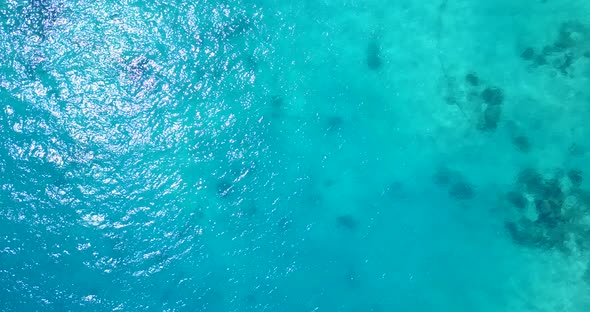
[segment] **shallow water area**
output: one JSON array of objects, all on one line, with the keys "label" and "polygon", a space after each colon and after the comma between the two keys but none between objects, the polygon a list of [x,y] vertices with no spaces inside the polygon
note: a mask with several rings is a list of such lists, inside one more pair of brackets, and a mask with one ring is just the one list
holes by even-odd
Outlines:
[{"label": "shallow water area", "polygon": [[460,0],[443,0],[427,3],[368,1],[283,2],[279,1],[112,1],[11,0],[0,4],[0,262],[0,311],[441,311],[589,311],[590,302],[590,185],[588,181],[590,97],[590,3],[583,1],[534,0],[479,3]]}]

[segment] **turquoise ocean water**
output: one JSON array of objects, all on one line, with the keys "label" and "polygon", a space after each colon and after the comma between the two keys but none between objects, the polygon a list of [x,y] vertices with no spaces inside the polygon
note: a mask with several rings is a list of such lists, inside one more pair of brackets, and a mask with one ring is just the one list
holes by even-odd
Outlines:
[{"label": "turquoise ocean water", "polygon": [[471,1],[463,0],[404,1],[153,0],[0,0],[0,311],[448,311],[517,312],[590,311],[590,111],[590,2],[574,0]]}]

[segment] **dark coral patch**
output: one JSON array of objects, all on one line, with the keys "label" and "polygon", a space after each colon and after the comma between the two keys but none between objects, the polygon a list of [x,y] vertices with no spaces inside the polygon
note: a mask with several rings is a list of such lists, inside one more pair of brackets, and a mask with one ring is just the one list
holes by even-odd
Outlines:
[{"label": "dark coral patch", "polygon": [[338,216],[336,219],[337,226],[343,228],[353,231],[357,229],[359,225],[359,223],[357,219],[353,216],[349,214],[345,214],[345,215]]},{"label": "dark coral patch", "polygon": [[482,91],[481,96],[485,103],[489,105],[499,105],[503,104],[504,99],[504,95],[502,90],[500,88],[492,87],[487,87]]},{"label": "dark coral patch", "polygon": [[505,228],[513,242],[519,245],[526,247],[552,247],[547,238],[544,234],[544,231],[539,227],[537,227],[530,222],[526,220],[522,220],[519,222],[510,222],[512,221],[505,222]]},{"label": "dark coral patch", "polygon": [[506,194],[506,197],[507,201],[517,208],[522,209],[526,208],[527,202],[527,200],[524,195],[519,192],[513,191],[511,191]]},{"label": "dark coral patch", "polygon": [[574,143],[570,145],[568,149],[569,154],[573,156],[583,156],[585,153],[585,148],[575,143]]},{"label": "dark coral patch", "polygon": [[525,136],[517,136],[512,139],[512,142],[516,148],[520,151],[524,153],[526,153],[530,152],[531,147],[529,139]]},{"label": "dark coral patch", "polygon": [[544,180],[540,173],[535,170],[531,168],[527,168],[520,171],[517,177],[517,183],[524,188],[527,192],[536,194],[542,191],[543,189]]},{"label": "dark coral patch", "polygon": [[548,63],[547,58],[543,55],[537,55],[534,60],[534,64],[538,66],[542,66],[547,64]]},{"label": "dark coral patch", "polygon": [[561,25],[559,33],[557,38],[553,45],[556,51],[560,52],[574,47],[581,43],[581,40],[583,40],[583,36],[580,35],[586,32],[586,28],[581,23],[577,22],[566,22]]},{"label": "dark coral patch", "polygon": [[583,277],[583,279],[586,283],[590,284],[590,264],[589,264],[586,269],[584,273],[582,279]]},{"label": "dark coral patch", "polygon": [[564,196],[560,183],[558,179],[555,178],[553,179],[546,180],[543,186],[542,193],[538,194],[540,198],[541,198],[558,202],[561,204],[563,200]]},{"label": "dark coral patch", "polygon": [[276,95],[270,98],[269,102],[271,110],[271,116],[274,118],[279,118],[283,116],[284,102],[284,101],[283,97]]},{"label": "dark coral patch", "polygon": [[561,221],[561,216],[560,207],[562,206],[553,201],[548,200],[544,200],[536,199],[535,202],[535,207],[537,214],[537,222],[543,226],[547,227],[552,228],[558,225]]},{"label": "dark coral patch", "polygon": [[381,68],[383,64],[383,62],[381,56],[380,47],[377,41],[376,40],[372,40],[368,43],[366,51],[366,63],[369,69],[373,70],[377,70]]},{"label": "dark coral patch", "polygon": [[475,192],[472,186],[469,184],[465,182],[455,182],[450,187],[448,192],[451,197],[458,200],[467,200],[472,198],[475,196]]},{"label": "dark coral patch", "polygon": [[501,117],[502,111],[501,107],[498,105],[494,105],[496,106],[489,106],[484,110],[482,123],[480,129],[486,131],[493,131],[493,130],[497,129],[498,125],[499,122]]},{"label": "dark coral patch", "polygon": [[282,97],[278,95],[275,95],[270,98],[270,105],[271,105],[273,109],[279,109],[283,107],[284,102],[283,97]]},{"label": "dark coral patch", "polygon": [[[585,215],[587,195],[579,190],[579,186],[582,182],[582,173],[577,169],[571,169],[565,174],[561,170],[557,172],[550,178],[545,178],[535,170],[529,168],[521,171],[518,175],[516,189],[507,195],[508,201],[518,208],[515,212],[520,214],[518,221],[508,221],[505,225],[508,233],[514,242],[525,247],[549,249],[554,248],[569,255],[574,250],[585,250],[590,247],[587,238],[590,233],[590,228],[576,216],[581,213]],[[521,192],[527,193],[527,197],[532,197],[533,201],[534,214],[528,209],[521,208],[528,205],[528,201]],[[569,179],[574,188],[563,188],[561,183]]]},{"label": "dark coral patch", "polygon": [[479,85],[480,83],[479,77],[474,73],[468,73],[465,77],[465,81],[470,85],[475,87]]},{"label": "dark coral patch", "polygon": [[435,184],[442,186],[450,185],[452,183],[456,181],[462,180],[462,176],[460,172],[450,169],[446,167],[441,167],[436,170],[436,171],[433,176],[433,180]]},{"label": "dark coral patch", "polygon": [[521,55],[520,55],[522,59],[527,60],[529,61],[533,59],[535,55],[534,49],[530,47],[529,47],[522,51]]},{"label": "dark coral patch", "polygon": [[572,54],[570,53],[565,53],[560,59],[556,60],[555,68],[561,72],[562,74],[566,75],[568,74],[570,69],[574,62],[574,58]]},{"label": "dark coral patch", "polygon": [[580,186],[583,180],[582,173],[582,171],[578,169],[572,169],[568,171],[568,177],[571,182],[573,186],[578,187]]}]

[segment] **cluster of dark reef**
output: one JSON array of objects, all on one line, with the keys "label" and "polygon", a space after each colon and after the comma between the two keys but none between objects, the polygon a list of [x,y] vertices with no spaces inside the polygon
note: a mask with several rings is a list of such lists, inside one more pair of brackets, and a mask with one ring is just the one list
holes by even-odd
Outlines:
[{"label": "cluster of dark reef", "polygon": [[534,169],[528,168],[521,171],[518,175],[513,189],[506,193],[506,200],[511,212],[505,223],[506,230],[513,242],[519,245],[532,248],[555,249],[569,254],[575,251],[585,251],[590,250],[590,220],[587,216],[590,208],[590,194],[582,189],[583,173],[578,169],[563,170],[549,177],[545,177]]},{"label": "cluster of dark reef", "polygon": [[492,131],[496,130],[500,121],[502,113],[502,106],[505,100],[504,91],[499,87],[483,83],[476,73],[472,72],[465,75],[465,83],[470,96],[469,98],[476,101],[476,105],[481,108],[479,110],[480,115],[478,119],[478,129],[482,131]]},{"label": "cluster of dark reef", "polygon": [[[554,250],[566,255],[580,255],[587,256],[590,251],[590,192],[582,188],[584,176],[582,171],[574,167],[567,170],[559,170],[555,173],[550,175],[544,175],[531,168],[526,168],[518,174],[513,188],[505,194],[505,201],[509,212],[504,223],[507,234],[514,243],[525,248],[529,248],[541,250]],[[590,263],[588,263],[586,270],[581,278],[590,285]]]},{"label": "cluster of dark reef", "polygon": [[447,84],[447,88],[444,100],[447,104],[457,106],[466,118],[474,121],[475,126],[481,131],[486,132],[490,132],[495,131],[498,127],[502,117],[502,108],[505,101],[505,94],[503,89],[499,87],[484,81],[474,72],[469,72],[463,76],[461,84],[460,82],[458,87],[455,80],[443,71],[444,78]]},{"label": "cluster of dark reef", "polygon": [[572,69],[576,64],[584,59],[590,59],[590,29],[580,22],[570,21],[561,24],[556,38],[550,43],[545,45],[541,48],[529,47],[525,47],[520,53],[520,57],[526,62],[535,67],[542,67],[550,69],[559,73],[565,76],[572,76]]}]

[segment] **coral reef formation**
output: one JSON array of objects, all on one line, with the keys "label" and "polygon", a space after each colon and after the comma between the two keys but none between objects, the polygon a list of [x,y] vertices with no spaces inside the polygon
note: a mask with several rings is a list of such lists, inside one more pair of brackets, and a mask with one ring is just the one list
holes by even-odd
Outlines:
[{"label": "coral reef formation", "polygon": [[520,57],[525,61],[535,67],[544,67],[563,75],[571,77],[574,65],[579,62],[590,57],[590,29],[582,23],[575,21],[561,23],[556,37],[553,42],[547,44],[537,51],[532,47],[527,47],[520,53]]},{"label": "coral reef formation", "polygon": [[590,194],[581,188],[583,180],[582,173],[579,169],[571,169],[567,172],[561,171],[549,177],[544,176],[532,168],[528,168],[523,170],[518,174],[514,188],[507,193],[505,198],[510,207],[510,216],[505,223],[506,230],[513,241],[521,246],[550,249],[556,249],[565,253],[580,252],[587,251],[590,246],[588,239],[590,232],[590,218],[588,214],[590,207]]},{"label": "coral reef formation", "polygon": [[502,113],[502,108],[501,106],[504,102],[504,94],[503,90],[497,87],[493,86],[487,86],[481,91],[480,95],[480,99],[483,103],[483,108],[482,117],[479,125],[479,129],[483,131],[492,131],[496,129],[500,120]]}]

